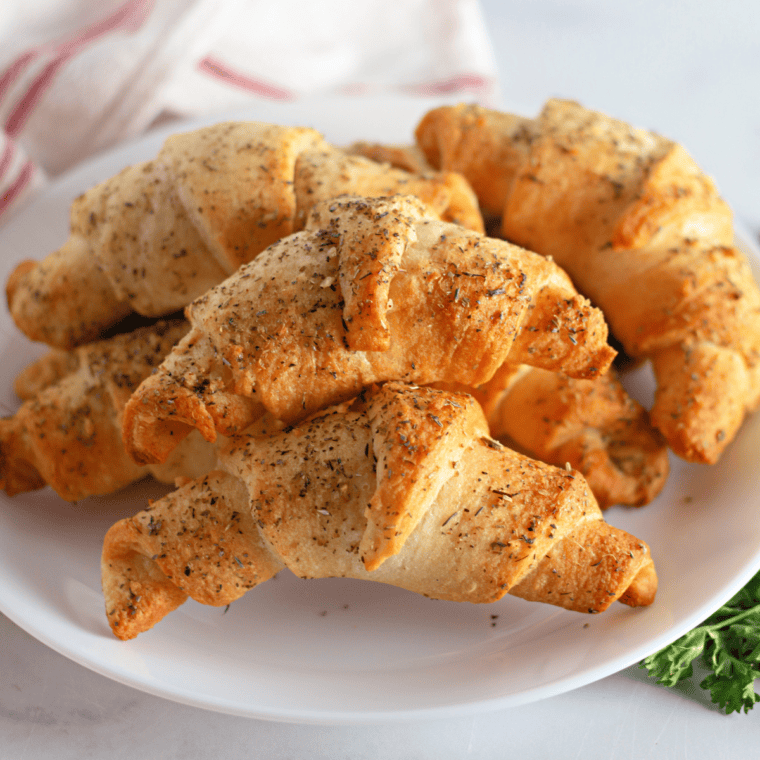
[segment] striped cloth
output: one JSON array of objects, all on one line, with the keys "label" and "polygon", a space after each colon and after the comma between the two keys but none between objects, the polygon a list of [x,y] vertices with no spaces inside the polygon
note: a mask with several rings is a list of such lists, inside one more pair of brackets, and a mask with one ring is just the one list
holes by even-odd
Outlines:
[{"label": "striped cloth", "polygon": [[462,92],[462,97],[488,104],[497,100],[496,65],[477,0],[360,0],[276,0],[10,0],[0,11],[0,224],[56,175],[88,157],[169,120],[211,114],[250,104],[252,99],[294,100],[306,96],[404,93],[425,96]]}]

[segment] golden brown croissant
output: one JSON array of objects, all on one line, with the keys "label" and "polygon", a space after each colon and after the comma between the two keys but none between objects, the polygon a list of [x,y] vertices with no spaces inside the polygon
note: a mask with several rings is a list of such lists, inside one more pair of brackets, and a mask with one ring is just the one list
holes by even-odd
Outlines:
[{"label": "golden brown croissant", "polygon": [[565,272],[545,258],[430,217],[419,201],[407,195],[384,199],[345,198],[316,205],[307,229],[277,243],[186,309],[193,328],[129,400],[125,412],[125,444],[136,462],[161,462],[185,433],[196,426],[210,442],[218,432],[228,435],[244,430],[266,410],[279,419],[294,423],[321,408],[357,395],[368,384],[395,379],[427,384],[438,381],[463,382],[472,387],[488,380],[507,357],[585,378],[605,373],[615,353],[606,343],[607,329],[600,312],[577,294]]},{"label": "golden brown croissant", "polygon": [[301,228],[310,208],[321,199],[348,192],[378,196],[402,192],[418,195],[439,217],[482,231],[482,220],[474,194],[462,177],[430,171],[424,175],[391,168],[330,146],[316,130],[247,122],[230,122],[167,138],[156,159],[132,166],[78,198],[71,208],[71,234],[65,245],[41,262],[24,261],[10,276],[6,289],[11,312],[19,328],[32,338],[64,349],[95,339],[106,328],[131,311],[154,317],[170,314],[189,303],[275,241]]},{"label": "golden brown croissant", "polygon": [[514,177],[524,161],[536,128],[534,120],[473,105],[460,104],[436,108],[424,115],[415,132],[417,145],[432,167],[458,166],[456,171],[467,177],[479,200],[484,213],[498,217],[502,216]]},{"label": "golden brown croissant", "polygon": [[[651,417],[676,453],[690,461],[715,462],[748,413],[760,400],[760,293],[742,254],[733,245],[732,215],[713,184],[679,144],[567,101],[551,100],[536,120],[494,113],[471,105],[439,109],[426,116],[416,129],[419,143],[434,166],[464,173],[479,194],[483,206],[502,214],[502,234],[513,242],[552,257],[569,273],[577,287],[604,311],[612,331],[630,356],[651,359],[658,387]],[[498,188],[480,184],[481,168],[500,174]]]},{"label": "golden brown croissant", "polygon": [[105,536],[102,559],[103,589],[109,623],[117,637],[127,640],[146,630],[189,597],[206,604],[226,605],[285,566],[302,578],[337,576],[381,581],[435,598],[483,603],[496,601],[506,593],[583,612],[602,612],[616,599],[632,606],[652,604],[658,581],[647,545],[606,523],[581,474],[529,460],[488,437],[482,411],[471,396],[395,383],[368,392],[359,404],[331,408],[293,428],[266,436],[247,433],[230,440],[220,453],[221,470],[188,484],[133,517],[116,523]]},{"label": "golden brown croissant", "polygon": [[[516,365],[506,362],[496,373],[493,378],[477,389],[441,384],[436,386],[472,393],[484,409],[492,437],[507,439],[528,455],[559,467],[568,463],[583,474],[602,509],[618,504],[639,506],[650,502],[664,486],[669,470],[666,444],[663,438],[649,423],[647,411],[626,393],[615,373],[610,372],[594,381],[574,378],[527,365]],[[518,161],[530,135],[530,122],[515,116],[459,106],[457,122],[450,120],[434,129],[422,129],[420,135],[436,137],[438,128],[459,128],[459,134],[428,146],[437,163],[462,166],[481,195],[489,200],[486,210],[490,218],[500,213],[506,200],[507,188],[494,185],[504,178],[503,163]],[[413,172],[432,168],[420,145],[394,145],[360,142],[351,146],[351,151]],[[488,128],[476,127],[478,111],[493,122]],[[439,146],[460,152],[443,158],[435,153]],[[503,140],[502,144],[482,145],[483,139]],[[432,111],[427,118],[441,118],[446,112]]]},{"label": "golden brown croissant", "polygon": [[209,471],[216,462],[215,449],[197,434],[185,440],[164,465],[141,467],[129,458],[123,446],[121,425],[123,409],[130,394],[187,331],[189,325],[181,320],[160,323],[69,351],[54,350],[29,366],[17,378],[16,389],[26,401],[12,417],[0,419],[0,486],[10,495],[50,485],[62,498],[72,502],[88,496],[110,493],[149,474],[164,482],[173,483],[176,477],[197,477]]},{"label": "golden brown croissant", "polygon": [[594,380],[576,379],[538,368],[507,363],[484,385],[470,391],[484,409],[492,436],[539,460],[558,466],[568,463],[583,474],[602,510],[614,504],[637,506],[650,503],[664,487],[669,471],[667,446],[660,433],[650,426],[646,409],[628,395],[613,370]]}]

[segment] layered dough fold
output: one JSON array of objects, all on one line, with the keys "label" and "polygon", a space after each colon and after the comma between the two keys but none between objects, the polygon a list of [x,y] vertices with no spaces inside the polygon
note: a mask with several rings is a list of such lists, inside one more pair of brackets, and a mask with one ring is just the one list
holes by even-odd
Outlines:
[{"label": "layered dough fold", "polygon": [[393,584],[433,598],[484,603],[496,601],[506,593],[583,612],[600,613],[616,600],[635,606],[652,604],[658,581],[647,545],[636,538],[607,524],[581,473],[542,464],[511,451],[489,437],[482,411],[471,396],[396,383],[365,391],[358,399],[323,411],[295,427],[264,435],[253,431],[231,438],[220,450],[220,469],[189,483],[133,517],[115,523],[105,538],[101,562],[108,621],[117,637],[128,639],[147,629],[190,597],[205,604],[225,605],[286,567],[302,578],[350,577]]},{"label": "layered dough fold", "polygon": [[595,380],[571,378],[563,374],[525,365],[505,364],[490,381],[475,389],[468,389],[480,403],[486,414],[492,436],[539,460],[561,467],[568,464],[583,474],[600,506],[605,509],[613,505],[642,506],[652,501],[664,487],[670,470],[666,441],[650,423],[647,410],[627,393],[614,369]]},{"label": "layered dough fold", "polygon": [[651,359],[658,386],[651,417],[675,452],[689,461],[715,462],[738,429],[746,413],[760,402],[760,294],[744,256],[733,245],[732,214],[711,181],[678,143],[567,101],[551,100],[535,120],[469,106],[443,107],[426,115],[416,129],[418,144],[434,167],[462,173],[470,180],[484,209],[501,217],[502,233],[509,240],[552,258],[569,273],[578,288],[603,310],[613,332],[629,356]]},{"label": "layered dough fold", "polygon": [[316,205],[305,230],[281,240],[187,308],[191,330],[153,374],[141,384],[125,408],[125,445],[137,463],[162,462],[184,434],[197,427],[208,441],[242,431],[266,411],[290,424],[324,407],[352,397],[371,383],[395,380],[424,384],[443,381],[476,386],[488,380],[507,359],[562,372],[579,378],[603,375],[613,359],[603,315],[576,292],[567,274],[546,258],[430,217],[420,201],[407,195],[376,199],[346,197]]},{"label": "layered dough fold", "polygon": [[0,487],[11,495],[50,486],[66,501],[76,501],[89,496],[111,493],[149,474],[162,482],[173,483],[177,477],[196,477],[209,471],[217,461],[214,448],[197,433],[185,439],[164,464],[145,466],[136,465],[127,454],[122,441],[123,409],[131,394],[189,329],[185,320],[164,321],[68,351],[54,349],[26,368],[16,380],[16,392],[25,401],[14,415],[0,419]]},{"label": "layered dough fold", "polygon": [[432,215],[482,232],[482,220],[474,194],[462,176],[437,172],[415,173],[393,168],[331,146],[313,129],[252,122],[228,122],[169,137],[155,159],[129,167],[83,194],[71,205],[70,236],[63,246],[40,262],[25,261],[11,274],[6,289],[10,311],[18,327],[31,339],[66,349],[98,338],[102,331],[132,311],[151,317],[165,316],[187,305],[274,242],[302,228],[310,210],[317,202],[346,192],[380,196],[403,192],[418,196]]}]

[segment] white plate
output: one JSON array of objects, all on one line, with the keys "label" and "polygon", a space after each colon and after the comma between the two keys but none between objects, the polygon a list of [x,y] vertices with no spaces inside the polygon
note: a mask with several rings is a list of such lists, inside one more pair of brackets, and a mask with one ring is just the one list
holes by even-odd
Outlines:
[{"label": "white plate", "polygon": [[[286,721],[355,723],[454,716],[526,703],[587,684],[629,666],[689,630],[733,594],[760,568],[757,452],[760,448],[760,416],[750,418],[717,467],[695,466],[675,461],[667,487],[656,502],[640,510],[609,509],[607,519],[650,543],[660,579],[658,598],[652,608],[633,610],[618,604],[600,616],[584,616],[509,597],[489,607],[432,601],[395,588],[349,580],[299,581],[285,572],[224,610],[188,602],[150,631],[127,643],[114,639],[107,625],[100,588],[99,560],[103,534],[116,519],[135,513],[162,490],[144,481],[112,497],[66,504],[48,490],[0,500],[0,609],[22,628],[58,652],[114,680],[176,701],[233,714]],[[40,258],[65,240],[69,202],[79,193],[127,165],[155,154],[166,130],[90,162],[59,181],[0,232],[0,276],[4,280],[13,265],[23,258]],[[416,120],[431,102],[355,100],[337,104],[318,102],[266,106],[233,116],[315,126],[337,143],[363,138],[408,141]],[[43,351],[22,337],[4,310],[0,318],[0,400],[6,413],[18,408],[11,382],[19,370]],[[636,395],[652,393],[646,372],[634,379]],[[758,264],[758,253],[746,239],[741,245]]]}]

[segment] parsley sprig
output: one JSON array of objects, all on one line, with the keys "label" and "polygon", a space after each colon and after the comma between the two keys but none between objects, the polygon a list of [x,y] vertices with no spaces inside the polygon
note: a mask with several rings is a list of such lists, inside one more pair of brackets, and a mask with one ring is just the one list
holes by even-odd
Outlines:
[{"label": "parsley sprig", "polygon": [[754,680],[760,677],[760,572],[745,587],[697,627],[674,642],[646,658],[639,666],[648,670],[648,675],[664,686],[671,687],[693,676],[693,664],[700,656],[702,664],[711,673],[700,682],[700,687],[710,692],[712,701],[728,714],[741,711],[748,712],[760,698],[754,689]]}]

